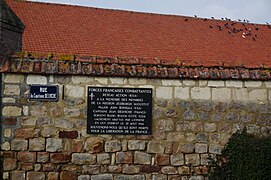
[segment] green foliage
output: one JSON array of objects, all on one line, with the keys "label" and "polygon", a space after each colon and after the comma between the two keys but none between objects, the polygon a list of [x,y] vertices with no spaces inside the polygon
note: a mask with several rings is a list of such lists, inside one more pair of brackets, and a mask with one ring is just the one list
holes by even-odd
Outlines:
[{"label": "green foliage", "polygon": [[214,158],[210,158],[208,175],[210,180],[237,180],[264,180],[271,179],[271,137],[265,137],[261,138],[254,135],[248,134],[245,129],[242,133],[238,132],[232,135],[227,144],[222,151],[221,155],[218,155]]}]

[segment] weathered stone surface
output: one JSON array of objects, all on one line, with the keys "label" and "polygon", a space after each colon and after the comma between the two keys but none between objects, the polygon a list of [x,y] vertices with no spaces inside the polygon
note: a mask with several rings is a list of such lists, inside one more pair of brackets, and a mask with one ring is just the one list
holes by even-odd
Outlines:
[{"label": "weathered stone surface", "polygon": [[217,128],[217,127],[216,123],[204,123],[204,131],[207,132],[215,132]]},{"label": "weathered stone surface", "polygon": [[176,98],[180,99],[185,100],[189,99],[189,88],[187,87],[175,87],[174,99],[175,98]]},{"label": "weathered stone surface", "polygon": [[25,163],[23,162],[19,165],[21,165],[21,170],[28,171],[33,171],[34,169],[33,163]]},{"label": "weathered stone surface", "polygon": [[9,172],[3,172],[3,180],[5,180],[9,179]]},{"label": "weathered stone surface", "polygon": [[57,128],[50,126],[48,127],[44,127],[42,131],[41,132],[41,136],[44,137],[48,138],[49,137],[55,136],[56,132],[57,132]]},{"label": "weathered stone surface", "polygon": [[56,104],[52,104],[50,107],[50,112],[51,116],[58,117],[60,117],[62,115],[63,111],[62,107]]},{"label": "weathered stone surface", "polygon": [[148,153],[152,153],[163,154],[165,150],[165,148],[160,142],[156,141],[149,141],[148,145],[147,146],[147,151]]},{"label": "weathered stone surface", "polygon": [[172,94],[173,90],[172,87],[157,87],[156,90],[156,97],[159,99],[170,99],[172,98]]},{"label": "weathered stone surface", "polygon": [[168,103],[168,101],[163,99],[158,99],[160,100],[157,100],[156,104],[158,105],[156,106],[162,107],[166,107]]},{"label": "weathered stone surface", "polygon": [[38,117],[36,121],[36,124],[40,126],[42,125],[46,125],[51,124],[51,118],[49,117]]},{"label": "weathered stone surface", "polygon": [[30,106],[30,112],[31,116],[33,116],[42,117],[47,115],[47,110],[45,106]]},{"label": "weathered stone surface", "polygon": [[113,173],[121,173],[122,171],[122,167],[120,164],[119,166],[111,165],[112,166],[108,166],[108,172]]},{"label": "weathered stone surface", "polygon": [[71,154],[67,153],[51,153],[50,156],[50,161],[53,163],[65,163],[70,162],[71,158]]},{"label": "weathered stone surface", "polygon": [[51,138],[47,138],[49,139],[46,139],[46,151],[51,152],[60,152],[62,149],[62,139]]},{"label": "weathered stone surface", "polygon": [[254,90],[253,90],[249,92],[249,96],[248,99],[251,101],[267,101],[267,90],[265,89],[256,89]]},{"label": "weathered stone surface", "polygon": [[94,137],[96,138],[88,138],[85,143],[84,150],[89,151],[91,153],[97,153],[102,151],[103,149],[103,140],[100,138]]},{"label": "weathered stone surface", "polygon": [[210,144],[209,147],[209,153],[216,154],[221,154],[221,151],[222,149],[224,147],[218,144]]},{"label": "weathered stone surface", "polygon": [[95,79],[98,83],[103,84],[108,84],[109,79],[106,77],[95,77]]},{"label": "weathered stone surface", "polygon": [[8,158],[4,158],[3,165],[3,169],[4,171],[8,171],[15,170],[17,166],[16,161],[16,159]]},{"label": "weathered stone surface", "polygon": [[99,174],[100,172],[101,167],[96,165],[84,165],[83,167],[83,171],[81,171],[85,174]]},{"label": "weathered stone surface", "polygon": [[116,175],[115,178],[115,180],[145,180],[145,176],[143,175]]},{"label": "weathered stone surface", "polygon": [[33,171],[34,169],[33,163],[29,163],[22,162],[20,163],[21,167],[21,170],[28,171]]},{"label": "weathered stone surface", "polygon": [[195,120],[196,119],[196,115],[194,111],[189,109],[185,111],[183,115],[183,118],[186,120]]},{"label": "weathered stone surface", "polygon": [[18,160],[22,162],[35,163],[36,161],[36,153],[34,152],[18,152]]},{"label": "weathered stone surface", "polygon": [[20,87],[17,85],[5,85],[4,91],[4,95],[15,96],[21,95],[20,94]]},{"label": "weathered stone surface", "polygon": [[55,121],[55,127],[66,129],[72,129],[74,126],[73,122],[71,120],[65,119],[58,119],[56,120]]},{"label": "weathered stone surface", "polygon": [[184,133],[180,132],[170,132],[169,134],[168,132],[167,139],[169,142],[179,142],[184,140],[185,138]]},{"label": "weathered stone surface", "polygon": [[181,147],[181,152],[186,153],[193,153],[195,148],[195,145],[191,143],[184,143],[186,144],[182,144]]},{"label": "weathered stone surface", "polygon": [[262,82],[260,81],[244,81],[244,86],[247,87],[261,87],[262,86]]},{"label": "weathered stone surface", "polygon": [[192,99],[207,100],[211,98],[211,92],[210,88],[207,87],[203,88],[199,87],[195,87],[191,89],[191,97]]},{"label": "weathered stone surface", "polygon": [[229,87],[233,87],[242,88],[243,86],[243,81],[237,81],[231,80],[227,80],[226,82],[226,86]]},{"label": "weathered stone surface", "polygon": [[26,81],[26,83],[30,85],[35,84],[43,84],[43,85],[47,84],[47,80],[46,76],[38,75],[28,75]]},{"label": "weathered stone surface", "polygon": [[111,174],[102,174],[100,175],[95,175],[91,176],[91,180],[113,180],[113,175]]},{"label": "weathered stone surface", "polygon": [[198,133],[196,136],[196,141],[199,142],[207,142],[208,141],[208,137],[206,133]]},{"label": "weathered stone surface", "polygon": [[158,173],[160,171],[161,167],[159,166],[147,165],[142,166],[140,168],[140,172],[145,173]]},{"label": "weathered stone surface", "polygon": [[178,117],[178,111],[174,109],[169,109],[165,111],[165,116],[170,118],[174,118]]},{"label": "weathered stone surface", "polygon": [[12,171],[11,174],[11,179],[14,180],[25,180],[26,178],[25,172],[23,171]]},{"label": "weathered stone surface", "polygon": [[4,82],[7,83],[22,83],[24,80],[24,75],[20,74],[6,74],[5,79],[4,77]]},{"label": "weathered stone surface", "polygon": [[34,164],[34,171],[38,172],[41,171],[41,167],[42,168],[41,164]]},{"label": "weathered stone surface", "polygon": [[168,180],[181,180],[181,177],[178,175],[168,175]]},{"label": "weathered stone surface", "polygon": [[158,129],[156,130],[163,131],[172,131],[174,127],[174,123],[172,119],[160,119],[157,123],[156,128]]},{"label": "weathered stone surface", "polygon": [[127,78],[117,77],[109,77],[109,79],[112,84],[116,84],[120,85],[127,84]]},{"label": "weathered stone surface", "polygon": [[195,146],[195,152],[198,153],[206,153],[208,149],[208,145],[203,143],[196,143]]},{"label": "weathered stone surface", "polygon": [[195,167],[194,170],[196,174],[201,175],[207,174],[208,170],[207,166],[197,166],[199,167]]},{"label": "weathered stone surface", "polygon": [[160,165],[169,165],[169,155],[165,154],[156,154],[155,157],[155,164]]},{"label": "weathered stone surface", "polygon": [[109,140],[111,141],[106,141],[105,144],[105,152],[116,152],[121,150],[121,142],[118,140]]},{"label": "weathered stone surface", "polygon": [[230,100],[231,98],[231,90],[227,88],[216,88],[212,89],[212,100],[225,101]]},{"label": "weathered stone surface", "polygon": [[5,151],[9,151],[10,149],[10,143],[9,142],[5,142],[1,144],[1,149]]},{"label": "weathered stone surface", "polygon": [[187,165],[198,166],[200,163],[200,159],[199,154],[186,154],[185,157],[185,165]]},{"label": "weathered stone surface", "polygon": [[233,100],[242,101],[247,101],[249,96],[248,93],[248,89],[243,89],[243,88],[241,89],[233,89],[232,92],[233,96]]},{"label": "weathered stone surface", "polygon": [[35,139],[30,139],[29,142],[29,150],[32,151],[41,151],[45,150],[45,138],[33,138]]},{"label": "weathered stone surface", "polygon": [[110,155],[107,153],[100,153],[102,154],[97,154],[97,163],[100,164],[104,164],[102,165],[109,164],[110,164],[111,158],[110,160]]},{"label": "weathered stone surface", "polygon": [[42,171],[45,172],[55,171],[56,169],[56,165],[52,163],[45,163],[47,164],[43,164],[42,167]]},{"label": "weathered stone surface", "polygon": [[194,142],[196,138],[196,137],[195,133],[187,133],[185,134],[186,138],[186,141],[190,142]]},{"label": "weathered stone surface", "polygon": [[72,76],[71,79],[72,83],[75,84],[89,84],[93,82],[94,81],[94,77],[86,76]]},{"label": "weathered stone surface", "polygon": [[122,140],[121,143],[121,147],[122,151],[127,151],[128,149],[128,142],[126,140]]},{"label": "weathered stone surface", "polygon": [[180,166],[178,169],[179,174],[184,175],[189,175],[190,173],[190,167],[186,166]]},{"label": "weathered stone surface", "polygon": [[14,158],[15,157],[15,153],[10,151],[3,151],[2,153],[2,157],[5,158]]},{"label": "weathered stone surface", "polygon": [[201,160],[200,164],[203,165],[208,165],[209,159],[208,160],[209,156],[208,154],[201,154],[200,156]]},{"label": "weathered stone surface", "polygon": [[80,140],[73,140],[72,142],[72,146],[71,149],[72,147],[72,152],[81,152],[83,148],[83,142]]},{"label": "weathered stone surface", "polygon": [[47,152],[38,152],[37,155],[37,162],[40,163],[45,163],[49,161],[49,153]]},{"label": "weathered stone surface", "polygon": [[2,102],[3,104],[8,103],[14,103],[17,101],[13,98],[9,97],[5,98],[2,98]]},{"label": "weathered stone surface", "polygon": [[116,155],[116,163],[119,164],[132,164],[133,162],[133,154],[130,152],[117,152]]},{"label": "weathered stone surface", "polygon": [[62,171],[60,174],[60,180],[76,180],[78,176],[79,175],[75,172],[69,171]]},{"label": "weathered stone surface", "polygon": [[221,137],[220,133],[210,133],[209,136],[209,142],[215,143],[219,143],[221,141]]},{"label": "weathered stone surface", "polygon": [[123,166],[122,173],[127,174],[139,174],[140,170],[139,166],[129,165],[126,164]]},{"label": "weathered stone surface", "polygon": [[21,107],[13,106],[4,106],[2,111],[2,115],[5,116],[13,116],[18,117],[16,116],[21,116],[22,112],[22,108]]},{"label": "weathered stone surface", "polygon": [[130,78],[128,79],[130,83],[131,84],[135,84],[142,85],[147,83],[147,79],[143,78]]},{"label": "weathered stone surface", "polygon": [[80,175],[79,177],[78,175],[78,180],[90,180],[90,176],[88,175]]},{"label": "weathered stone surface", "polygon": [[146,142],[141,140],[129,140],[128,143],[128,149],[131,150],[145,150],[146,144]]},{"label": "weathered stone surface", "polygon": [[225,81],[218,81],[212,80],[208,80],[208,86],[213,87],[221,87],[225,86]]},{"label": "weathered stone surface", "polygon": [[48,180],[58,180],[59,176],[59,173],[57,172],[49,172],[48,175]]},{"label": "weathered stone surface", "polygon": [[164,174],[178,174],[178,172],[176,168],[171,166],[165,166],[161,168],[161,172]]},{"label": "weathered stone surface", "polygon": [[204,180],[204,176],[192,176],[188,179],[191,180]]},{"label": "weathered stone surface", "polygon": [[46,178],[45,173],[41,172],[27,172],[27,180],[35,180],[33,179],[41,180],[45,180]]},{"label": "weathered stone surface", "polygon": [[174,154],[170,156],[170,159],[171,165],[175,166],[179,166],[184,164],[184,154],[182,153],[177,153],[179,154]]},{"label": "weathered stone surface", "polygon": [[21,125],[24,126],[35,126],[36,124],[36,120],[37,122],[36,118],[30,117],[24,117],[26,118],[22,118],[21,121]]},{"label": "weathered stone surface", "polygon": [[64,113],[65,117],[79,117],[80,115],[80,109],[76,108],[70,108],[66,107],[65,109],[64,107]]},{"label": "weathered stone surface", "polygon": [[66,88],[65,93],[68,97],[76,98],[81,97],[83,97],[85,89],[84,91],[84,88],[82,86],[66,85],[65,88]]},{"label": "weathered stone surface", "polygon": [[151,164],[151,155],[143,152],[137,151],[136,151],[134,155],[134,163],[137,164],[143,164],[147,165]]},{"label": "weathered stone surface", "polygon": [[74,164],[82,165],[85,164],[95,164],[96,162],[96,155],[91,154],[87,153],[74,153],[72,154],[72,158],[71,162]]}]

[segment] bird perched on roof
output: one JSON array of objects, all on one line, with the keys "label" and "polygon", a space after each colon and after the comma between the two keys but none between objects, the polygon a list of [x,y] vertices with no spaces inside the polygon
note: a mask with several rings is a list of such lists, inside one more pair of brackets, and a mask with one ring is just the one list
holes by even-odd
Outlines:
[{"label": "bird perched on roof", "polygon": [[195,18],[197,18],[197,15],[194,15]]},{"label": "bird perched on roof", "polygon": [[211,17],[211,19],[214,19],[214,17]]},{"label": "bird perched on roof", "polygon": [[266,23],[269,29],[271,28],[270,24],[267,22]]}]

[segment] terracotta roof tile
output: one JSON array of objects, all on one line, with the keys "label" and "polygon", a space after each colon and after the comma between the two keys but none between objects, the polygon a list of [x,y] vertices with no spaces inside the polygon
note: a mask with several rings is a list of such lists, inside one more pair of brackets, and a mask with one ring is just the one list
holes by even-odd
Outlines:
[{"label": "terracotta roof tile", "polygon": [[23,50],[33,52],[69,54],[85,55],[111,57],[139,57],[144,59],[139,62],[144,64],[143,60],[158,58],[168,64],[172,62],[179,63],[185,63],[186,65],[211,66],[234,66],[251,68],[266,67],[271,67],[271,31],[270,26],[208,19],[194,18],[181,16],[140,13],[125,11],[66,5],[21,1],[7,0],[7,2],[25,25],[25,31],[23,35]]}]

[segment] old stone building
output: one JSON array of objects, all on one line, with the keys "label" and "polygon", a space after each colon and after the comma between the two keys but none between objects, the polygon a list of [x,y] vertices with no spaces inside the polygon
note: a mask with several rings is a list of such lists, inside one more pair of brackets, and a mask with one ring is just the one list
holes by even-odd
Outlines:
[{"label": "old stone building", "polygon": [[[0,56],[1,88],[1,151],[3,159],[3,179],[22,180],[42,179],[55,180],[59,179],[64,180],[74,179],[83,180],[145,180],[206,179],[208,156],[219,154],[231,135],[238,130],[246,127],[250,133],[269,136],[271,127],[271,76],[270,72],[271,62],[271,26],[228,20],[203,19],[179,16],[142,13],[75,6],[10,0],[1,0],[0,22],[1,52]],[[140,120],[149,125],[149,132],[131,130],[140,127],[140,122],[130,123],[136,118],[124,119],[128,125],[124,126],[117,121],[116,131],[92,133],[88,124],[95,113],[91,108],[93,95],[91,89],[105,89],[129,91],[118,95],[137,97],[134,92],[151,92],[151,100],[136,105],[135,101],[146,100],[142,98],[125,98],[131,101],[121,108],[133,108],[128,114],[116,113],[111,115],[125,115],[131,117],[141,117],[138,113],[144,114]],[[36,95],[31,96],[32,91],[31,87],[45,88],[50,87],[57,87],[55,101],[46,100],[42,95],[35,99]],[[113,123],[113,118],[100,122],[100,128],[108,128],[101,123]],[[136,111],[144,106],[151,107],[151,111]],[[106,113],[96,114],[107,117],[110,112]],[[101,108],[116,107],[108,105]]]}]

